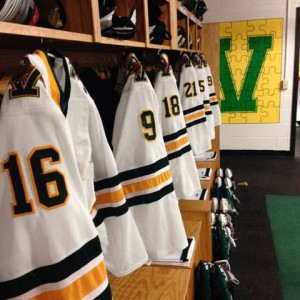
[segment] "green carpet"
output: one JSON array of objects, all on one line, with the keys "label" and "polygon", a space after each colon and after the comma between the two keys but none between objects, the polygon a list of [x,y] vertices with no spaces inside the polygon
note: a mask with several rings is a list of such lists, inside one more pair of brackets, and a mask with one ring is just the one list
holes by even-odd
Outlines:
[{"label": "green carpet", "polygon": [[267,195],[266,196],[266,201],[268,214],[270,221],[277,259],[283,295],[285,300],[295,300],[300,299],[300,196]]}]

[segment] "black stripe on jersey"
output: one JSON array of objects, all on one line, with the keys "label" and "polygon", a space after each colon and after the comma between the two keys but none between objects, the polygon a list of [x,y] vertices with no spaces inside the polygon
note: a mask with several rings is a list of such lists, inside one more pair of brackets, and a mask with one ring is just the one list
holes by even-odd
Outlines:
[{"label": "black stripe on jersey", "polygon": [[120,183],[120,179],[119,175],[117,175],[112,177],[104,179],[94,182],[94,190],[97,191],[118,186]]},{"label": "black stripe on jersey", "polygon": [[216,158],[217,154],[217,152],[213,152],[213,154],[208,157],[211,159],[212,159]]},{"label": "black stripe on jersey", "polygon": [[169,162],[167,157],[165,157],[153,163],[152,164],[122,172],[119,173],[120,177],[122,182],[125,181],[132,179],[138,178],[142,176],[146,176],[147,175],[152,174],[160,170],[169,165]]},{"label": "black stripe on jersey", "polygon": [[[211,109],[207,110],[205,109],[205,115],[212,115],[213,114]],[[210,100],[204,100],[203,103],[205,108],[205,105],[211,106],[210,105]]]},{"label": "black stripe on jersey", "polygon": [[[15,279],[7,281],[0,282],[0,299],[4,299],[16,297],[25,293],[35,288],[44,284],[58,282],[68,277],[86,265],[95,258],[99,256],[102,252],[98,236],[88,242],[75,252],[59,262],[51,265],[41,267],[31,271]],[[20,259],[22,259],[22,255],[20,252]]]},{"label": "black stripe on jersey", "polygon": [[93,299],[96,300],[112,300],[112,297],[111,288],[109,284],[106,289],[99,295],[95,298]]},{"label": "black stripe on jersey", "polygon": [[218,105],[218,101],[214,101],[210,103],[211,106]]},{"label": "black stripe on jersey", "polygon": [[202,189],[200,195],[199,196],[199,200],[204,200],[206,197],[207,189]]},{"label": "black stripe on jersey", "polygon": [[193,240],[192,238],[187,238],[188,244],[188,245],[184,250],[183,248],[182,253],[180,259],[180,260],[184,262],[187,261],[188,261],[188,251],[190,247]]},{"label": "black stripe on jersey", "polygon": [[126,214],[129,208],[127,203],[124,203],[123,205],[116,207],[112,207],[102,208],[98,210],[94,218],[93,217],[93,221],[96,227],[100,225],[103,221],[106,218],[114,216],[116,217],[119,216]]},{"label": "black stripe on jersey", "polygon": [[200,118],[202,119],[198,119],[192,122],[186,124],[187,128],[189,128],[201,123],[206,122],[206,118]]},{"label": "black stripe on jersey", "polygon": [[171,160],[179,157],[192,150],[191,145],[189,144],[184,147],[180,149],[179,150],[172,153],[168,154],[168,159]]},{"label": "black stripe on jersey", "polygon": [[206,168],[204,175],[204,176],[208,177],[210,174],[210,170],[211,172],[210,168]]},{"label": "black stripe on jersey", "polygon": [[196,106],[189,109],[183,111],[183,114],[186,115],[190,114],[197,111],[204,110],[204,105],[202,104],[197,106]]},{"label": "black stripe on jersey", "polygon": [[180,130],[174,133],[167,135],[163,136],[164,141],[165,143],[171,141],[175,140],[181,136],[185,135],[186,133],[187,135],[187,131],[186,127],[185,127]]},{"label": "black stripe on jersey", "polygon": [[147,204],[152,203],[159,200],[168,194],[174,191],[173,181],[171,183],[165,186],[159,190],[155,192],[147,194],[144,194],[136,196],[129,198],[128,196],[127,200],[129,207],[142,204]]},{"label": "black stripe on jersey", "polygon": [[211,110],[207,111],[205,111],[205,115],[212,115],[213,114]]}]

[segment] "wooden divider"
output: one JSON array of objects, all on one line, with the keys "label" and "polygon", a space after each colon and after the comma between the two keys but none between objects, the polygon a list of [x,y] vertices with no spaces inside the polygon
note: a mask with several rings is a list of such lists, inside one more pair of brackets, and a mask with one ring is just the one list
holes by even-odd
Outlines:
[{"label": "wooden divider", "polygon": [[211,261],[212,259],[212,248],[211,225],[211,200],[203,200],[199,201],[191,200],[179,200],[179,204],[182,216],[184,222],[189,221],[202,221],[202,228],[201,235],[199,240],[201,256],[200,259]]}]

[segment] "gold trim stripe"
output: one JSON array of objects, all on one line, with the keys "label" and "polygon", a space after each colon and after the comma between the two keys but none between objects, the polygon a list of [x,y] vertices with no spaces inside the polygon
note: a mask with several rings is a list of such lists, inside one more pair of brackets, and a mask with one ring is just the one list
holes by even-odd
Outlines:
[{"label": "gold trim stripe", "polygon": [[213,102],[217,102],[217,97],[215,96],[211,96],[213,97],[209,97],[211,98],[209,99],[211,103]]},{"label": "gold trim stripe", "polygon": [[73,282],[69,285],[59,290],[54,291],[50,291],[42,293],[35,297],[31,298],[33,300],[55,299],[60,300],[81,299],[102,285],[104,286],[105,282],[107,279],[106,267],[103,259],[100,263],[87,273],[82,276]]},{"label": "gold trim stripe", "polygon": [[119,189],[115,191],[111,191],[106,193],[101,193],[96,195],[96,201],[94,205],[94,207],[97,205],[101,205],[105,204],[116,203],[120,202],[125,199],[125,197],[124,192],[122,188]]},{"label": "gold trim stripe", "polygon": [[40,50],[35,50],[34,53],[38,55],[43,61],[45,66],[46,67],[50,85],[51,95],[52,98],[59,108],[60,108],[60,91],[57,85],[57,83],[55,77],[54,77],[52,69],[44,52]]},{"label": "gold trim stripe", "polygon": [[205,113],[204,110],[202,110],[195,113],[191,114],[190,114],[184,117],[186,123],[190,122],[197,119],[201,119],[201,118],[205,117]]},{"label": "gold trim stripe", "polygon": [[182,137],[182,138],[178,140],[165,145],[168,153],[171,152],[172,152],[177,149],[179,149],[184,145],[186,145],[189,141],[187,136],[186,136]]},{"label": "gold trim stripe", "polygon": [[169,180],[170,180],[171,176],[172,178],[171,173],[169,169],[164,172],[158,175],[153,178],[148,179],[133,183],[125,185],[123,185],[123,187],[125,194],[126,195],[141,191],[145,191],[147,190],[158,186]]}]

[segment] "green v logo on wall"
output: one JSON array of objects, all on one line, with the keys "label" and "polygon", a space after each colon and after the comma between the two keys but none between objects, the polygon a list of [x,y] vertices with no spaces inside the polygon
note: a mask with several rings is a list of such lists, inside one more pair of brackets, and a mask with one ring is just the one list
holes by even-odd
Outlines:
[{"label": "green v logo on wall", "polygon": [[221,103],[221,112],[255,112],[257,107],[257,101],[253,98],[261,70],[265,60],[266,60],[266,55],[268,50],[272,49],[273,40],[273,36],[269,35],[270,36],[262,36],[248,37],[248,49],[252,52],[248,66],[247,67],[239,95],[235,87],[233,75],[230,69],[226,53],[231,50],[231,38],[220,38],[220,81],[224,97]]}]

